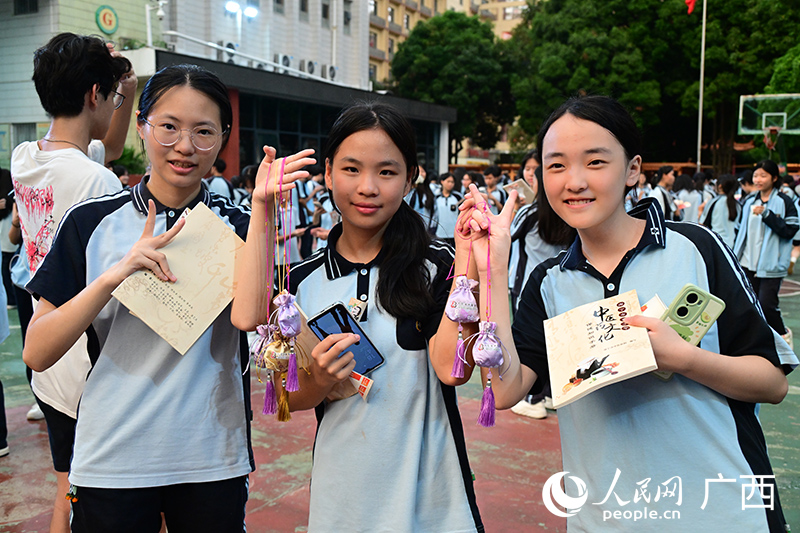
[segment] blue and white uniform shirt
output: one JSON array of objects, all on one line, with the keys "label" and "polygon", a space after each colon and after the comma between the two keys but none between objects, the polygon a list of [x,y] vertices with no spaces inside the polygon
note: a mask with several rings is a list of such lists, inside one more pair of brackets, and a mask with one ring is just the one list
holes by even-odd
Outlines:
[{"label": "blue and white uniform shirt", "polygon": [[353,532],[398,531],[474,532],[483,530],[475,498],[455,389],[440,382],[430,362],[427,342],[438,330],[451,285],[447,278],[454,256],[451,247],[435,240],[431,244],[426,265],[430,274],[432,295],[435,305],[428,316],[420,320],[395,318],[387,313],[378,302],[376,288],[384,251],[368,264],[352,264],[335,250],[343,227],[339,224],[331,230],[327,247],[319,250],[290,271],[290,291],[296,295],[298,304],[309,317],[337,302],[347,304],[354,298],[367,304],[359,325],[385,359],[385,363],[368,375],[374,382],[366,402],[358,395],[332,402],[325,401],[316,408],[318,423],[312,470],[309,531],[344,531]]},{"label": "blue and white uniform shirt", "polygon": [[[558,410],[564,470],[586,482],[586,491],[579,493],[576,483],[565,481],[567,494],[576,498],[588,495],[587,503],[567,521],[570,530],[591,532],[634,529],[638,532],[735,531],[783,532],[783,517],[777,497],[768,503],[757,489],[743,509],[743,484],[751,483],[754,475],[767,487],[763,490],[778,494],[755,404],[734,400],[677,373],[666,381],[648,373],[598,390]],[[743,272],[729,248],[711,230],[696,224],[665,221],[654,199],[641,201],[629,214],[647,222],[639,244],[627,253],[608,279],[584,258],[579,237],[569,249],[538,266],[523,291],[512,331],[521,362],[538,374],[535,389],[540,389],[550,376],[542,321],[584,304],[636,289],[640,302],[646,302],[656,294],[669,303],[685,284],[690,282],[724,300],[727,308],[701,341],[701,348],[731,357],[756,354],[788,372],[799,363],[790,348],[767,324]],[[643,511],[645,506],[663,519],[625,520],[625,511]],[[663,496],[680,482],[681,498]],[[678,511],[680,519],[664,519],[671,512]],[[704,507],[707,480],[712,480]],[[712,482],[721,476],[733,482]],[[662,498],[653,499],[660,486]],[[646,487],[649,500],[642,499]]]}]

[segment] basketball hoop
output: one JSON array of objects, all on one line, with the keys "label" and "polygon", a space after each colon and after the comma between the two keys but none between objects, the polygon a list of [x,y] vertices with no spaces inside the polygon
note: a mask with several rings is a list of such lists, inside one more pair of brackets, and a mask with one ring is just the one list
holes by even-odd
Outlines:
[{"label": "basketball hoop", "polygon": [[765,145],[771,153],[774,150],[779,137],[781,132],[781,127],[772,126],[764,129],[764,136],[763,140]]}]

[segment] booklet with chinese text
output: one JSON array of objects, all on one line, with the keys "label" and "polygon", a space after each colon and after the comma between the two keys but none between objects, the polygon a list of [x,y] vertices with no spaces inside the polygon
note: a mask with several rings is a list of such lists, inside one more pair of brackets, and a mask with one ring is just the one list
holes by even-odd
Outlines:
[{"label": "booklet with chinese text", "polygon": [[186,223],[171,242],[160,250],[166,255],[170,268],[178,280],[174,283],[162,281],[148,270],[135,272],[125,280],[111,293],[133,314],[143,321],[183,356],[232,300],[234,285],[234,268],[236,252],[244,243],[233,230],[218,217],[203,203],[199,204],[185,215]]},{"label": "booklet with chinese text", "polygon": [[624,317],[642,314],[641,307],[635,290],[616,296],[580,306],[544,322],[548,360],[554,407],[558,408],[568,404],[602,387],[658,369],[646,328],[631,327],[622,323]]}]

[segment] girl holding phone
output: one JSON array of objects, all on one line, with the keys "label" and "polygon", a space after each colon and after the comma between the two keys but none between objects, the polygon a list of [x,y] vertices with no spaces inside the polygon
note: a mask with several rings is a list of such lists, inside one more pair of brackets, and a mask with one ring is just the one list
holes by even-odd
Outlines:
[{"label": "girl holding phone", "polygon": [[[538,266],[523,289],[512,328],[504,305],[491,310],[509,354],[510,368],[502,380],[492,380],[498,408],[510,408],[533,387],[542,388],[549,376],[543,321],[581,305],[635,289],[641,303],[657,295],[669,302],[688,281],[726,301],[726,309],[697,347],[687,342],[661,320],[639,316],[626,318],[630,326],[647,328],[659,370],[675,373],[666,381],[649,373],[605,387],[558,410],[564,470],[586,482],[582,493],[592,495],[593,503],[568,516],[568,529],[587,531],[630,528],[623,515],[624,505],[641,499],[643,487],[650,483],[648,508],[659,513],[680,509],[680,520],[639,522],[636,531],[734,530],[783,532],[785,524],[757,412],[758,402],[780,403],[789,388],[785,375],[798,361],[784,341],[766,324],[745,276],[728,249],[714,233],[701,225],[667,222],[653,200],[642,200],[629,214],[624,211],[626,190],[636,185],[641,169],[641,147],[635,122],[619,103],[601,95],[569,99],[545,121],[538,138],[548,210],[543,216],[558,218],[578,231],[571,247]],[[487,215],[468,198],[463,205],[472,215],[465,225],[471,232],[482,292],[487,288],[487,246],[491,246],[492,296],[502,302],[509,245],[510,205],[498,216]],[[746,508],[742,503],[742,479],[762,479],[767,487]],[[680,478],[683,507],[664,492]],[[714,483],[706,494],[706,480],[718,481],[721,474],[735,483]],[[565,482],[567,495],[579,498],[575,483]]]},{"label": "girl holding phone", "polygon": [[[453,283],[447,277],[452,264],[457,275],[466,272],[469,250],[466,241],[457,240],[456,250],[429,237],[424,222],[404,200],[418,175],[414,129],[393,107],[377,103],[352,105],[339,116],[330,133],[323,158],[326,185],[343,219],[329,233],[327,245],[291,270],[289,290],[309,317],[338,301],[361,308],[360,325],[386,361],[368,376],[375,381],[366,402],[357,395],[335,401],[325,400],[334,387],[347,379],[356,362],[347,348],[360,339],[354,334],[334,334],[319,343],[312,352],[310,374],[300,371],[300,390],[289,394],[290,410],[316,409],[318,424],[312,471],[309,531],[482,531],[454,388],[471,377],[471,354],[463,379],[451,378],[458,326],[442,314]],[[245,248],[241,280],[261,280],[258,293],[244,289],[234,302],[233,321],[239,328],[251,330],[268,318],[265,302],[271,299],[267,236],[275,233],[271,220],[265,220],[264,183],[273,183],[279,178],[262,163],[253,200],[253,230],[262,231],[257,239],[252,233]],[[478,329],[465,326],[465,337]]]}]

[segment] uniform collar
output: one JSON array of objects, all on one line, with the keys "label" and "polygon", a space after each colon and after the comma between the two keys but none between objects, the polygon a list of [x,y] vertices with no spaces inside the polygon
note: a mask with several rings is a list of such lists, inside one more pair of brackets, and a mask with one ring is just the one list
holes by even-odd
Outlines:
[{"label": "uniform collar", "polygon": [[[656,245],[662,248],[666,248],[666,234],[663,214],[659,205],[655,198],[645,198],[639,201],[636,205],[628,214],[635,218],[644,220],[647,224],[640,240],[634,249],[637,252],[651,245]],[[573,270],[586,261],[582,251],[580,237],[576,238],[560,262],[560,266],[562,270],[568,269]]]},{"label": "uniform collar", "polygon": [[[152,199],[156,207],[156,213],[159,214],[171,208],[163,204],[156,199],[149,190],[147,186],[150,176],[143,176],[142,180],[130,189],[133,203],[136,209],[145,216],[148,214],[148,201]],[[201,191],[183,208],[193,208],[201,202],[209,206],[211,198],[209,193],[206,187],[201,186]]]},{"label": "uniform collar", "polygon": [[336,244],[342,233],[342,224],[340,223],[331,228],[328,238],[327,246],[325,250],[325,263],[327,278],[331,280],[346,276],[354,271],[364,269],[369,270],[373,267],[380,266],[386,251],[382,248],[378,255],[371,261],[365,264],[353,263],[349,261],[336,251]]}]

